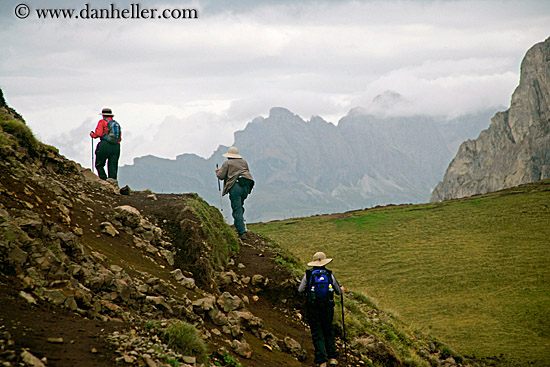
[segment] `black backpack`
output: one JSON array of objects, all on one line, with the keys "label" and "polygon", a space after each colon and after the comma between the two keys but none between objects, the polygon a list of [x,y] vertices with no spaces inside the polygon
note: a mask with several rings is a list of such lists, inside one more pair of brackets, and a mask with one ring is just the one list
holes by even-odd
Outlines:
[{"label": "black backpack", "polygon": [[241,186],[244,187],[248,187],[249,189],[249,193],[251,192],[254,186],[255,181],[246,178],[240,175],[239,175],[236,182]]}]

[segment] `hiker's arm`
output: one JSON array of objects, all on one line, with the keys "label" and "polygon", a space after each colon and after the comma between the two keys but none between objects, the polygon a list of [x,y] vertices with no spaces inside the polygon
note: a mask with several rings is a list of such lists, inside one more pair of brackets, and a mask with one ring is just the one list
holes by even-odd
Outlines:
[{"label": "hiker's arm", "polygon": [[306,275],[304,275],[299,286],[298,291],[299,292],[301,293],[305,292],[307,283]]},{"label": "hiker's arm", "polygon": [[97,125],[97,126],[94,133],[94,131],[90,132],[90,136],[93,138],[101,138],[105,135],[104,132],[104,126],[103,121],[105,120],[100,120]]},{"label": "hiker's arm", "polygon": [[340,285],[332,273],[333,288],[334,286],[335,293],[339,295],[343,294],[344,291],[344,287]]},{"label": "hiker's arm", "polygon": [[222,164],[221,168],[216,170],[216,176],[217,176],[219,180],[224,180],[227,174],[228,170],[228,165],[227,161]]}]

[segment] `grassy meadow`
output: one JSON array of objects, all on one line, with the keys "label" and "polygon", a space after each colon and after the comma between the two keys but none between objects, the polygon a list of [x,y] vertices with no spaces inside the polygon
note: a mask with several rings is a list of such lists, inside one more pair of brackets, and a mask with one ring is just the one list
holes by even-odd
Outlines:
[{"label": "grassy meadow", "polygon": [[304,262],[310,261],[314,252],[323,251],[335,260],[329,265],[341,283],[349,289],[364,292],[376,299],[380,307],[393,312],[406,322],[437,337],[464,355],[480,357],[493,357],[502,355],[509,365],[518,366],[533,363],[538,366],[550,366],[550,179],[536,183],[491,194],[437,203],[381,207],[367,210],[249,225],[249,229],[266,236],[279,243]]}]

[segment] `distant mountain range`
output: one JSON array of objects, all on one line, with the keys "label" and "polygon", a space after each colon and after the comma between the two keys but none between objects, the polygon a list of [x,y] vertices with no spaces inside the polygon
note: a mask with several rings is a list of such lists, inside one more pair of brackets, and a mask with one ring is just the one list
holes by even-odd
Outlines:
[{"label": "distant mountain range", "polygon": [[[315,116],[307,122],[285,108],[271,108],[268,118],[258,117],[249,123],[244,130],[234,133],[234,144],[248,162],[257,185],[246,203],[246,221],[253,222],[343,211],[392,203],[415,203],[428,201],[432,189],[441,178],[461,142],[475,137],[488,126],[494,109],[449,120],[425,116],[380,118],[367,114],[360,108],[353,109],[335,125]],[[173,160],[147,156],[135,159],[133,164],[120,167],[119,178],[121,185],[128,185],[135,190],[149,189],[156,192],[196,192],[212,205],[220,207],[220,199],[214,171],[216,163],[220,164],[226,159],[221,156],[228,150],[228,146],[221,146],[207,159],[191,154],[183,154]],[[224,216],[231,222],[229,202],[223,198]],[[391,98],[399,98],[393,92]]]}]

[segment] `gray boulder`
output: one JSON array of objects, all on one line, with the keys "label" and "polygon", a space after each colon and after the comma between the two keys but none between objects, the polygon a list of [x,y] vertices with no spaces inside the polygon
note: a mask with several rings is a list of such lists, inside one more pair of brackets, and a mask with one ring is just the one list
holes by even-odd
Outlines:
[{"label": "gray boulder", "polygon": [[142,219],[141,214],[138,209],[128,205],[124,205],[115,208],[115,218],[122,223],[122,224],[131,228],[135,228],[140,224]]},{"label": "gray boulder", "polygon": [[229,292],[225,292],[218,298],[217,303],[218,305],[225,313],[236,310],[242,307],[242,300],[237,296],[232,296]]}]

